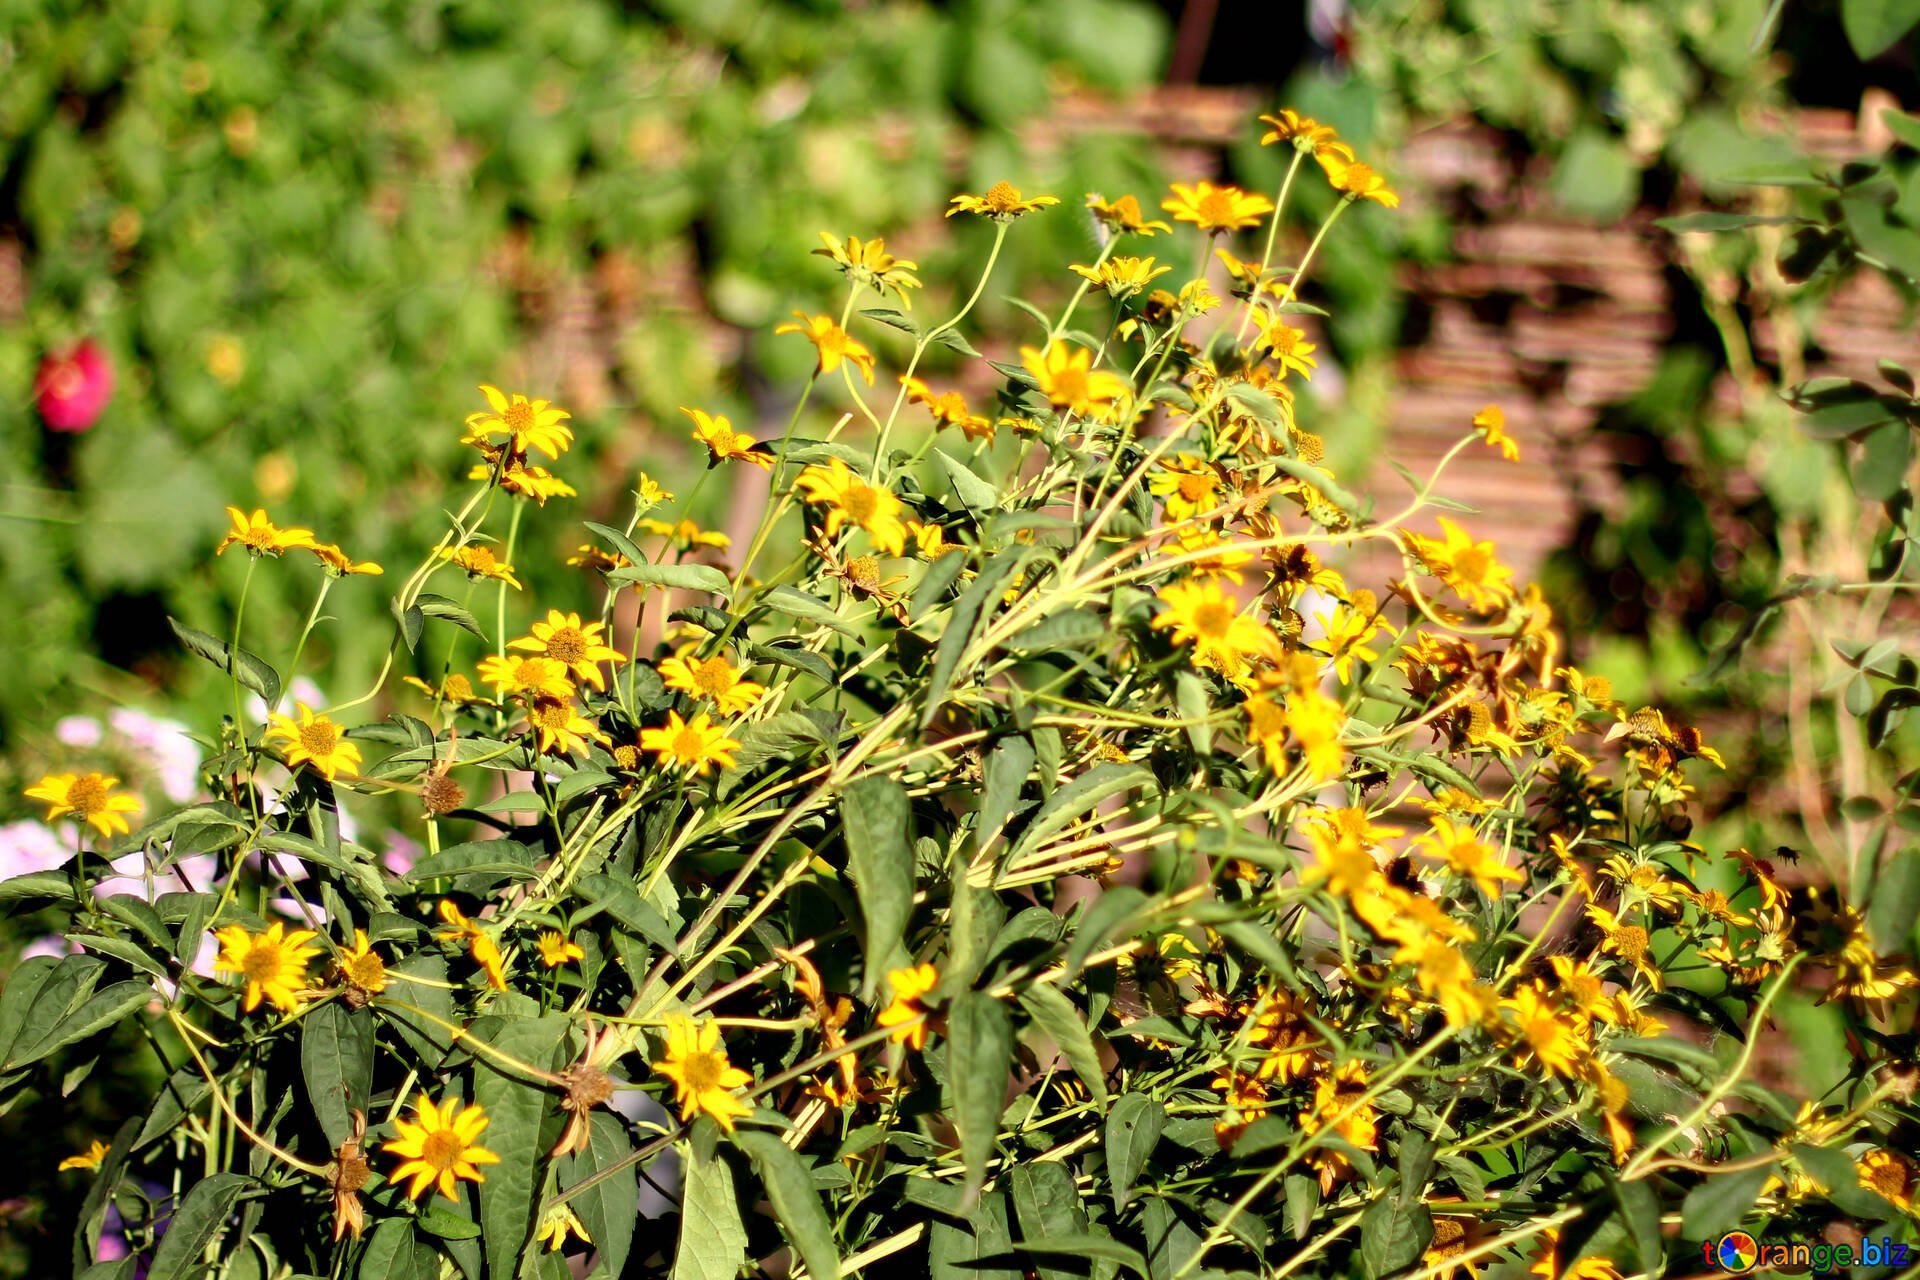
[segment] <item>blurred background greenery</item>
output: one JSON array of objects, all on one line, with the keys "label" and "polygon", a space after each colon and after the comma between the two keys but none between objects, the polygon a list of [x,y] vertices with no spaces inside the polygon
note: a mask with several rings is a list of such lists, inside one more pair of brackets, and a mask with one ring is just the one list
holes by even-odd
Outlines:
[{"label": "blurred background greenery", "polygon": [[[1000,295],[1065,293],[1060,264],[1096,252],[1078,197],[1134,191],[1150,209],[1167,178],[1204,174],[1271,191],[1285,158],[1257,147],[1252,115],[1286,103],[1330,121],[1392,175],[1421,155],[1398,215],[1348,218],[1313,287],[1332,312],[1317,395],[1333,457],[1348,474],[1400,456],[1435,380],[1413,364],[1439,311],[1428,288],[1498,225],[1547,225],[1579,242],[1625,237],[1658,295],[1643,357],[1601,393],[1577,397],[1522,359],[1536,404],[1575,405],[1552,439],[1522,436],[1554,509],[1509,522],[1523,570],[1540,573],[1569,628],[1571,657],[1613,678],[1621,696],[1703,720],[1731,766],[1705,797],[1714,844],[1857,846],[1862,820],[1920,813],[1897,799],[1874,814],[1844,806],[1899,783],[1910,803],[1920,743],[1897,713],[1871,743],[1860,722],[1914,677],[1858,648],[1920,628],[1904,599],[1827,612],[1844,636],[1775,621],[1742,660],[1699,677],[1797,570],[1863,575],[1912,527],[1911,455],[1810,434],[1777,392],[1810,372],[1909,358],[1920,168],[1877,111],[1918,106],[1909,0],[1312,0],[955,0],[946,4],[804,0],[289,0],[0,0],[0,558],[0,820],[31,818],[20,786],[73,756],[58,721],[131,705],[207,728],[223,712],[224,681],[178,648],[166,616],[224,635],[245,567],[211,556],[230,505],[269,511],[402,574],[444,527],[439,501],[467,462],[457,436],[482,380],[556,400],[574,412],[580,444],[557,468],[581,496],[529,524],[517,561],[528,607],[588,607],[598,584],[564,565],[574,519],[618,517],[640,469],[686,493],[700,465],[676,406],[690,403],[777,431],[813,351],[770,332],[797,305],[819,310],[840,295],[815,234],[880,234],[933,285],[916,307],[935,311],[982,256],[981,228],[941,220],[948,196],[1005,178],[1066,203],[1014,234],[979,324],[1013,316]],[[1653,219],[1707,207],[1812,213],[1846,206],[1838,236],[1877,245],[1875,323],[1835,329],[1861,272],[1843,245],[1798,280],[1780,271],[1788,227],[1717,238],[1658,229]],[[304,665],[330,697],[357,694],[386,652],[391,577],[342,583]],[[86,432],[49,431],[33,402],[42,359],[85,338],[100,345],[116,377],[111,401]],[[1622,284],[1612,265],[1580,263],[1540,298],[1470,290],[1478,342],[1520,350],[1516,305],[1554,321]],[[254,647],[283,664],[319,576],[303,557],[254,576],[246,626]],[[1885,161],[1866,200],[1819,188],[1742,186],[1761,169],[1807,171],[1869,153]],[[703,486],[700,522],[725,528],[741,494]],[[81,1098],[73,1133],[114,1109],[110,1084]],[[1303,221],[1331,197],[1308,189]]]}]

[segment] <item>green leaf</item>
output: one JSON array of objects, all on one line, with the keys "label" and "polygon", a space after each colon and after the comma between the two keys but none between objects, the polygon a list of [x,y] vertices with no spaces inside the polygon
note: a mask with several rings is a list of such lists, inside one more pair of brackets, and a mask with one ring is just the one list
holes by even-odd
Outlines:
[{"label": "green leaf", "polygon": [[237,1173],[221,1172],[202,1179],[191,1186],[171,1220],[166,1234],[161,1240],[148,1273],[148,1280],[184,1280],[204,1274],[203,1252],[221,1232],[234,1205],[255,1181],[251,1178]]},{"label": "green leaf", "polygon": [[777,586],[767,590],[761,600],[768,608],[795,618],[825,626],[857,640],[861,636],[860,630],[850,622],[840,617],[831,605],[815,596],[784,586]]},{"label": "green leaf", "polygon": [[1096,1104],[1103,1108],[1107,1105],[1108,1093],[1103,1071],[1087,1025],[1073,1003],[1051,983],[1033,985],[1020,995],[1021,1003],[1035,1023],[1051,1038],[1074,1072],[1087,1087]]},{"label": "green leaf", "polygon": [[[1008,1180],[1016,1216],[1024,1238],[1042,1247],[1055,1240],[1084,1240],[1087,1236],[1087,1217],[1080,1204],[1074,1176],[1060,1161],[1026,1161],[1014,1165]],[[1081,1269],[1038,1263],[1035,1268],[1042,1280],[1075,1280]]]},{"label": "green leaf", "polygon": [[1610,1179],[1610,1188],[1619,1207],[1619,1215],[1635,1248],[1641,1273],[1649,1276],[1664,1274],[1665,1248],[1661,1223],[1662,1211],[1658,1193],[1644,1179],[1628,1182]]},{"label": "green leaf", "polygon": [[914,886],[910,803],[904,785],[887,778],[871,778],[851,785],[842,793],[841,814],[848,853],[848,868],[858,895],[865,927],[863,940],[867,963],[862,992],[870,997],[881,975],[898,966],[905,955],[904,934],[912,914]]},{"label": "green leaf", "polygon": [[1066,828],[1109,797],[1137,788],[1155,788],[1154,774],[1143,767],[1131,764],[1103,763],[1094,767],[1057,791],[1040,809],[1018,841],[1012,855],[1015,859],[1038,848],[1050,837]]},{"label": "green leaf", "polygon": [[617,585],[650,585],[689,590],[724,596],[730,594],[731,584],[726,574],[711,566],[696,564],[662,564],[636,563],[609,571],[604,576],[608,582]]},{"label": "green leaf", "polygon": [[1722,232],[1756,226],[1795,225],[1805,222],[1805,218],[1788,215],[1764,215],[1728,212],[1700,212],[1690,214],[1654,219],[1654,225],[1666,230],[1678,233],[1691,232]]},{"label": "green leaf", "polygon": [[1013,1042],[1011,1021],[1004,1006],[983,992],[965,991],[954,1001],[948,1016],[949,1084],[954,1100],[954,1122],[965,1167],[969,1195],[977,1191],[985,1179],[987,1163],[993,1152],[1010,1076]]},{"label": "green leaf", "polygon": [[738,1129],[731,1135],[735,1145],[748,1154],[786,1237],[804,1263],[812,1280],[827,1280],[839,1277],[840,1263],[832,1226],[805,1162],[774,1134],[762,1130]]},{"label": "green leaf", "polygon": [[662,949],[672,952],[678,945],[677,936],[665,918],[628,883],[606,873],[596,873],[579,877],[577,891],[597,910],[605,910],[619,922]]},{"label": "green leaf", "polygon": [[142,1128],[138,1119],[130,1118],[121,1125],[99,1167],[92,1173],[92,1182],[77,1214],[72,1253],[75,1272],[87,1265],[96,1255],[109,1201],[117,1192],[131,1152],[138,1143],[137,1132]]},{"label": "green leaf", "polygon": [[351,1111],[369,1112],[375,1031],[372,1012],[349,1010],[343,1002],[335,999],[311,1009],[301,1021],[301,1050],[302,1070],[309,1101],[332,1150],[341,1146],[352,1133]]},{"label": "green leaf", "polygon": [[479,1238],[481,1227],[470,1218],[446,1208],[436,1200],[429,1200],[416,1220],[420,1229],[441,1239],[450,1240],[466,1240]]},{"label": "green leaf", "polygon": [[391,1218],[379,1224],[372,1234],[357,1269],[357,1275],[366,1280],[437,1280],[439,1269],[438,1259],[431,1244],[417,1237],[413,1224],[405,1218]]},{"label": "green leaf", "polygon": [[1761,1188],[1776,1171],[1776,1164],[1771,1162],[1763,1166],[1710,1176],[1687,1194],[1682,1204],[1682,1232],[1684,1239],[1709,1240],[1735,1228],[1754,1205]]},{"label": "green leaf", "polygon": [[424,629],[424,612],[416,605],[402,606],[400,598],[396,596],[389,599],[389,609],[399,628],[401,637],[410,653],[416,652]]},{"label": "green leaf", "polygon": [[488,642],[488,637],[472,613],[451,599],[434,593],[422,593],[416,599],[414,607],[425,617],[443,619],[472,634],[484,642]]},{"label": "green leaf", "polygon": [[[489,1055],[477,1055],[473,1101],[484,1108],[490,1121],[482,1144],[504,1156],[500,1164],[488,1166],[479,1190],[479,1210],[489,1275],[504,1277],[516,1275],[517,1263],[533,1234],[535,1194],[542,1177],[545,1154],[557,1135],[557,1097],[543,1087],[504,1072]],[[500,1053],[538,1068],[551,1069],[569,1023],[558,1016],[506,1021],[491,1038]]]},{"label": "green leaf", "polygon": [[21,961],[8,976],[0,993],[0,1063],[9,1060],[12,1046],[20,1031],[29,1011],[61,962],[52,957],[38,956]]},{"label": "green leaf", "polygon": [[448,976],[448,965],[445,956],[429,953],[416,953],[389,966],[390,973],[423,978],[423,983],[392,983],[380,1002],[373,1006],[379,1016],[393,1024],[411,1048],[430,1064],[437,1064],[451,1044],[447,1031],[435,1022],[399,1006],[406,1005],[443,1022],[454,1022],[453,992],[445,986]]},{"label": "green leaf", "polygon": [[1144,1094],[1131,1092],[1122,1095],[1109,1112],[1105,1126],[1105,1148],[1115,1210],[1123,1209],[1130,1199],[1132,1187],[1158,1142],[1166,1122],[1166,1112],[1162,1103]]},{"label": "green leaf", "polygon": [[55,1052],[112,1026],[146,1005],[153,995],[150,984],[129,980],[111,985],[94,993],[38,1038],[28,1041],[23,1029],[20,1042],[9,1056],[5,1069],[11,1071],[44,1059]]},{"label": "green leaf", "polygon": [[983,479],[964,463],[937,447],[933,450],[937,462],[953,487],[955,493],[964,505],[976,513],[994,511],[999,505],[999,494],[995,486]]},{"label": "green leaf", "polygon": [[1107,941],[1120,925],[1148,904],[1147,896],[1135,886],[1118,885],[1097,896],[1080,917],[1065,956],[1065,971],[1062,981],[1070,983],[1079,973],[1088,956]]},{"label": "green leaf", "polygon": [[984,783],[975,835],[977,847],[983,851],[987,849],[1011,816],[1020,792],[1035,763],[1035,751],[1029,739],[1016,735],[1001,739],[987,755],[984,764]]},{"label": "green leaf", "polygon": [[1920,0],[1841,0],[1841,19],[1843,30],[1857,57],[1864,61],[1877,57],[1905,37],[1920,20]]},{"label": "green leaf", "polygon": [[230,659],[228,643],[207,633],[187,626],[169,616],[168,621],[176,635],[189,650],[211,662],[221,670],[230,672],[242,686],[260,695],[270,707],[278,704],[281,688],[280,676],[265,660],[243,649],[236,651],[237,659]]},{"label": "green leaf", "polygon": [[716,1152],[703,1159],[691,1157],[684,1166],[679,1244],[674,1259],[670,1280],[734,1280],[747,1260],[748,1236],[741,1219],[731,1168]]},{"label": "green leaf", "polygon": [[1364,1274],[1373,1280],[1407,1268],[1418,1258],[1431,1239],[1433,1232],[1430,1212],[1424,1203],[1403,1204],[1400,1197],[1382,1195],[1361,1216],[1359,1253]]},{"label": "green leaf", "polygon": [[532,853],[528,845],[512,839],[493,839],[454,845],[419,859],[407,873],[407,879],[418,885],[437,878],[476,873],[502,874],[531,879],[535,873]]},{"label": "green leaf", "polygon": [[970,586],[954,604],[938,645],[928,683],[920,724],[922,729],[931,723],[944,703],[957,667],[983,618],[999,600],[1005,581],[1025,564],[1028,556],[1020,554],[1004,554],[988,560]]},{"label": "green leaf", "polygon": [[[623,1272],[638,1217],[638,1176],[636,1166],[629,1164],[607,1175],[568,1201],[580,1218],[606,1267],[607,1274],[618,1278]],[[563,1160],[560,1183],[564,1187],[572,1187],[592,1176],[627,1162],[633,1151],[624,1122],[617,1115],[597,1110],[592,1114],[586,1149]]]},{"label": "green leaf", "polygon": [[[1036,1257],[1059,1256],[1112,1262],[1142,1277],[1149,1276],[1147,1260],[1140,1252],[1107,1235],[1088,1233],[1048,1238],[1043,1241],[1017,1241],[1013,1247]],[[1079,1271],[1041,1267],[1041,1275],[1056,1274],[1071,1280],[1079,1275]]]},{"label": "green leaf", "polygon": [[623,556],[630,562],[637,565],[650,562],[651,557],[634,543],[628,534],[612,527],[590,521],[583,521],[584,526],[602,538],[614,551]]}]

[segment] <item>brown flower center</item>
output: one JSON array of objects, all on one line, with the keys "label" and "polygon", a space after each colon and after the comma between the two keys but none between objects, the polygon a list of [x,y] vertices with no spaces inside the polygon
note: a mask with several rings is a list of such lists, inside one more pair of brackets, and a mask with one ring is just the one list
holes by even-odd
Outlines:
[{"label": "brown flower center", "polygon": [[572,626],[565,626],[554,631],[547,637],[546,650],[548,656],[564,665],[571,666],[584,658],[588,645],[587,638],[580,629]]},{"label": "brown flower center", "polygon": [[705,744],[704,736],[690,726],[677,733],[672,741],[672,751],[676,757],[688,760],[696,760],[704,756]]},{"label": "brown flower center", "polygon": [[271,944],[256,944],[247,954],[242,962],[242,972],[250,982],[267,982],[276,978],[281,966],[280,948]]},{"label": "brown flower center", "polygon": [[1428,1251],[1429,1256],[1443,1259],[1455,1256],[1464,1251],[1465,1226],[1457,1220],[1443,1217],[1432,1218],[1433,1232]]},{"label": "brown flower center", "polygon": [[530,719],[539,728],[556,733],[565,731],[571,719],[571,707],[567,703],[556,700],[542,699],[537,701],[530,712]]},{"label": "brown flower center", "polygon": [[1004,180],[995,184],[985,193],[984,200],[989,209],[995,213],[1007,213],[1015,211],[1021,202],[1018,190]]},{"label": "brown flower center", "polygon": [[450,1169],[464,1152],[465,1144],[452,1128],[439,1128],[427,1135],[422,1147],[421,1161],[433,1167],[443,1171]]},{"label": "brown flower center", "polygon": [[1627,925],[1614,932],[1611,938],[1613,949],[1624,959],[1636,963],[1645,957],[1649,944],[1649,937],[1645,929],[1637,925]]},{"label": "brown flower center", "polygon": [[682,1058],[679,1064],[688,1089],[698,1092],[719,1087],[719,1082],[725,1069],[725,1063],[718,1055],[704,1051],[695,1051]]},{"label": "brown flower center", "polygon": [[370,951],[364,954],[348,956],[342,962],[342,971],[347,980],[355,986],[371,991],[378,991],[385,983],[386,972],[383,960],[376,954]]},{"label": "brown flower center", "polygon": [[67,795],[67,803],[78,817],[84,820],[92,815],[105,809],[108,797],[104,779],[97,775],[87,774],[76,779],[69,788]]},{"label": "brown flower center", "polygon": [[848,581],[857,588],[869,592],[874,591],[879,586],[880,572],[877,558],[871,555],[861,555],[847,562],[846,567],[846,576]]},{"label": "brown flower center", "polygon": [[1214,488],[1213,476],[1203,473],[1180,473],[1177,483],[1177,489],[1180,497],[1187,502],[1195,503],[1211,498]]},{"label": "brown flower center", "polygon": [[1237,613],[1231,603],[1220,601],[1204,603],[1197,608],[1193,615],[1193,626],[1195,631],[1202,636],[1214,639],[1224,638],[1230,631]]},{"label": "brown flower center", "polygon": [[494,571],[498,563],[494,554],[489,547],[481,546],[473,546],[465,549],[467,560],[467,566],[470,572],[481,574],[489,574]]},{"label": "brown flower center", "polygon": [[1211,191],[1198,202],[1197,211],[1200,217],[1202,226],[1228,226],[1237,220],[1235,213],[1235,203],[1230,193],[1223,191]]},{"label": "brown flower center", "polygon": [[460,808],[467,798],[464,788],[445,773],[433,773],[423,782],[421,795],[424,808],[431,815],[445,814]]},{"label": "brown flower center", "polygon": [[696,661],[691,664],[692,682],[697,693],[707,698],[718,698],[730,691],[735,681],[730,665],[724,657],[716,656],[709,659]]},{"label": "brown flower center", "polygon": [[299,741],[302,748],[308,755],[318,759],[325,759],[333,755],[338,745],[339,734],[338,727],[328,719],[318,718],[299,727]]},{"label": "brown flower center", "polygon": [[502,416],[503,421],[508,429],[517,435],[526,432],[534,426],[534,416],[531,404],[526,402],[519,402],[510,405]]}]

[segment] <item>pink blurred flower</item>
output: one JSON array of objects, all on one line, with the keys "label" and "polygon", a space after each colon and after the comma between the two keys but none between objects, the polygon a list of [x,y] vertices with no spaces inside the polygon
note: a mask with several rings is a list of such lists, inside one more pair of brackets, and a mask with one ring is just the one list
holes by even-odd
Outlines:
[{"label": "pink blurred flower", "polygon": [[52,958],[58,958],[78,953],[80,949],[66,937],[59,935],[47,935],[30,942],[23,947],[20,953],[21,960],[44,956]]},{"label": "pink blurred flower", "polygon": [[114,384],[113,370],[104,352],[92,339],[86,339],[65,353],[50,354],[42,360],[35,381],[35,398],[39,413],[49,429],[62,432],[85,432],[95,425],[111,397]]},{"label": "pink blurred flower", "polygon": [[57,869],[73,855],[74,849],[63,842],[55,831],[39,821],[25,820],[0,826],[0,880],[33,872]]},{"label": "pink blurred flower", "polygon": [[84,716],[67,716],[57,722],[54,729],[55,738],[66,746],[77,748],[90,748],[98,746],[103,736],[103,727],[98,720]]}]

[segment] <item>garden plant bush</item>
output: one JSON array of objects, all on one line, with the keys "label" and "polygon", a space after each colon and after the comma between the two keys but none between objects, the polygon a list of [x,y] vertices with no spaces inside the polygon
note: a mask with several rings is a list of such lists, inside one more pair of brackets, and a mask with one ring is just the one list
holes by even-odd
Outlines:
[{"label": "garden plant bush", "polygon": [[[286,510],[235,497],[221,554],[246,583],[218,633],[178,624],[179,640],[232,683],[190,804],[149,813],[83,747],[29,791],[70,846],[0,886],[10,910],[54,922],[73,952],[24,961],[0,993],[0,1105],[51,1115],[108,1044],[136,1044],[158,1064],[153,1092],[57,1176],[89,1182],[70,1245],[77,1277],[413,1277],[842,1275],[1439,1276],[1491,1267],[1553,1280],[1702,1270],[1702,1247],[1729,1230],[1814,1240],[1839,1220],[1888,1248],[1916,1236],[1912,926],[1831,889],[1785,886],[1774,854],[1687,842],[1694,783],[1720,759],[1699,732],[1569,666],[1549,607],[1445,495],[1446,467],[1464,450],[1525,450],[1490,403],[1439,467],[1392,496],[1354,494],[1324,465],[1326,422],[1298,392],[1318,367],[1301,286],[1356,220],[1392,217],[1398,195],[1327,126],[1283,110],[1258,125],[1287,166],[1273,198],[1199,180],[1155,196],[1055,197],[1001,184],[953,198],[947,216],[985,221],[993,238],[944,318],[916,299],[918,267],[880,240],[827,233],[815,267],[844,276],[842,304],[777,326],[781,342],[811,344],[815,370],[779,435],[757,440],[707,405],[686,406],[692,444],[715,470],[764,469],[772,494],[752,539],[722,559],[676,497],[642,474],[623,524],[586,524],[573,559],[605,582],[599,613],[556,610],[520,587],[530,528],[564,520],[572,419],[538,389],[481,387],[441,536],[383,573]],[[1022,306],[1010,331],[969,331],[1005,248],[1041,219],[1090,218],[1100,245],[1056,314]],[[323,708],[289,694],[330,599],[389,596],[393,630],[377,680]],[[1777,1000],[1811,983],[1844,1019],[1853,1069],[1814,1097],[1759,1069]],[[297,634],[263,632],[244,609],[254,582],[316,569],[320,586]],[[1307,183],[1337,194],[1296,263],[1281,260],[1285,215]],[[397,796],[417,814],[417,858],[353,822]],[[671,627],[652,653],[611,625],[625,592]],[[923,367],[936,346],[983,371],[985,397]],[[1199,273],[1219,260],[1235,283],[1222,298]]]}]

